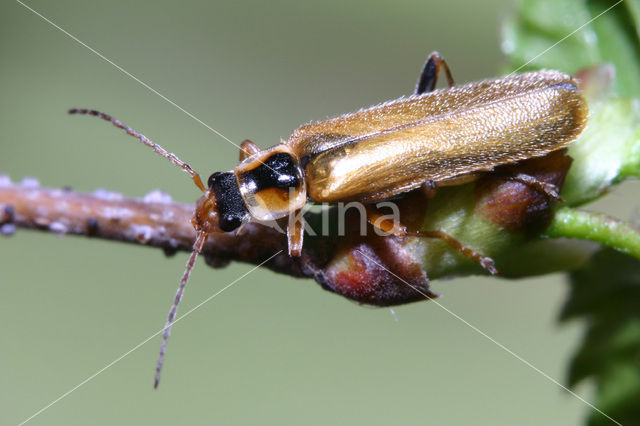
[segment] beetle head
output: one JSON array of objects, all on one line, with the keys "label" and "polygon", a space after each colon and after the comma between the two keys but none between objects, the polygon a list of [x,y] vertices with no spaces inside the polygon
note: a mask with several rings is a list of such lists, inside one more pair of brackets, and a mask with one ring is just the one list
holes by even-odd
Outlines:
[{"label": "beetle head", "polygon": [[208,234],[214,232],[220,232],[219,222],[219,218],[216,206],[217,205],[214,191],[210,187],[197,202],[196,204],[194,216],[192,220],[192,224],[197,231],[201,231]]},{"label": "beetle head", "polygon": [[197,202],[193,222],[193,224],[196,230],[208,233],[215,232],[228,232],[236,230],[244,223],[248,221],[250,217],[244,202],[240,194],[235,176],[233,172],[216,172],[211,175],[208,180],[208,188],[201,199]]}]

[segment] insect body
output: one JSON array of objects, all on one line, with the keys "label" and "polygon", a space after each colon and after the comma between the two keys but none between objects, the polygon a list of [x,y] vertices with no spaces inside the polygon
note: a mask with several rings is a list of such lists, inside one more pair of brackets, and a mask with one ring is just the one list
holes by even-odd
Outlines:
[{"label": "insect body", "polygon": [[[430,182],[440,186],[459,182],[502,165],[529,158],[542,156],[566,146],[580,134],[586,121],[587,109],[584,101],[577,91],[576,83],[567,75],[556,71],[540,71],[501,79],[484,81],[399,99],[330,120],[302,126],[295,131],[287,142],[263,152],[246,140],[243,161],[231,172],[212,175],[205,198],[214,198],[218,216],[218,228],[223,231],[232,231],[251,218],[269,220],[284,217],[303,207],[308,202],[333,202],[354,200],[369,203],[391,197]],[[302,234],[290,228],[289,254],[299,256],[302,245]],[[204,228],[211,226],[210,221],[200,219],[198,225]]]},{"label": "insect body", "polygon": [[[566,147],[583,131],[588,113],[586,104],[571,77],[558,71],[540,71],[455,86],[447,65],[436,52],[426,62],[413,95],[324,121],[304,125],[294,131],[289,140],[264,151],[250,141],[242,142],[239,163],[232,171],[211,174],[206,189],[198,174],[185,163],[139,133],[107,115],[93,110],[73,110],[69,112],[95,115],[111,122],[187,171],[204,194],[196,206],[193,222],[197,232],[197,239],[168,318],[155,381],[157,386],[167,338],[184,288],[198,253],[211,233],[233,231],[252,219],[267,220],[289,217],[310,202],[360,201],[368,204],[369,221],[373,223],[378,214],[370,203],[390,198],[421,186],[431,192],[438,187],[466,182],[497,167],[544,155]],[[492,260],[466,248],[440,230],[409,232],[402,224],[377,225],[397,236],[415,235],[442,239],[490,271],[495,272]],[[301,220],[290,220],[287,231],[289,254],[298,257],[302,251],[303,229]],[[559,198],[555,189],[530,177],[517,176],[513,178],[534,187],[553,197]],[[446,89],[434,90],[439,72],[443,67],[450,87]]]}]

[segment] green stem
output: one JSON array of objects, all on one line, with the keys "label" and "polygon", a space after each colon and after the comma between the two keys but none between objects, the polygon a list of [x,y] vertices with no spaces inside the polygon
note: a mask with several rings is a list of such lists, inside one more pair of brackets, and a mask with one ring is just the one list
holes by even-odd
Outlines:
[{"label": "green stem", "polygon": [[545,235],[556,238],[562,237],[586,240],[597,242],[634,257],[640,259],[640,229],[628,223],[617,220],[602,214],[577,210],[570,208],[561,208],[556,211],[554,219],[550,226],[546,231]]}]

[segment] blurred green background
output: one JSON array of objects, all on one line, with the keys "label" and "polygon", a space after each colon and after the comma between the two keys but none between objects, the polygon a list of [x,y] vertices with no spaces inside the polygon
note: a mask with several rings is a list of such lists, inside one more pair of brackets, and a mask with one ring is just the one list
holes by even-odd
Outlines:
[{"label": "blurred green background", "polygon": [[[33,425],[104,424],[320,424],[557,425],[580,424],[588,407],[443,310],[429,302],[396,307],[397,323],[388,310],[362,307],[324,291],[311,280],[297,280],[259,269],[175,326],[168,350],[161,388],[153,392],[152,379],[160,338],[155,338],[32,420]],[[303,122],[317,120],[410,93],[427,54],[436,48],[446,57],[458,82],[495,76],[502,62],[499,37],[500,19],[515,9],[513,2],[457,0],[444,1],[236,1],[230,2],[184,1],[94,2],[30,0],[27,4],[235,142],[250,138],[264,148],[276,143]],[[6,1],[0,15],[0,124],[0,171],[15,180],[34,175],[43,185],[89,191],[101,187],[138,197],[157,187],[188,203],[199,195],[186,174],[100,120],[65,115],[69,107],[91,107],[110,113],[182,157],[206,177],[211,171],[232,169],[237,159],[237,149],[18,3]],[[2,349],[0,353],[0,425],[21,422],[162,327],[186,258],[184,252],[168,260],[159,250],[87,239],[19,231],[14,237],[0,239]],[[582,331],[578,324],[557,328],[555,318],[567,291],[561,275],[518,281],[477,278],[434,283],[440,303],[558,380],[564,381],[565,367]],[[183,313],[252,268],[238,263],[217,271],[198,264],[181,307]],[[626,220],[633,214],[633,201],[622,189],[598,205]],[[583,385],[577,391],[589,400],[592,391]]]}]

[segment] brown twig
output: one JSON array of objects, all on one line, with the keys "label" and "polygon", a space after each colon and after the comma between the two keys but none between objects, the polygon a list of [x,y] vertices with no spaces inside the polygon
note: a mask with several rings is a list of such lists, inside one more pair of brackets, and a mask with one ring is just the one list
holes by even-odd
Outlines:
[{"label": "brown twig", "polygon": [[[168,255],[180,251],[191,251],[196,235],[191,223],[193,205],[172,202],[169,196],[158,191],[151,192],[143,199],[124,198],[121,194],[100,190],[90,194],[79,193],[65,189],[52,189],[39,187],[34,179],[26,179],[20,184],[15,184],[5,177],[0,177],[0,228],[4,234],[10,234],[17,228],[33,229],[61,234],[78,235],[144,245],[163,249]],[[224,266],[232,259],[258,264],[279,250],[286,252],[286,238],[278,230],[256,224],[247,224],[239,235],[224,233],[211,235],[202,252],[208,264],[215,267]],[[270,268],[296,276],[306,276],[302,271],[301,259],[292,259],[285,255],[279,255],[267,264]]]}]

